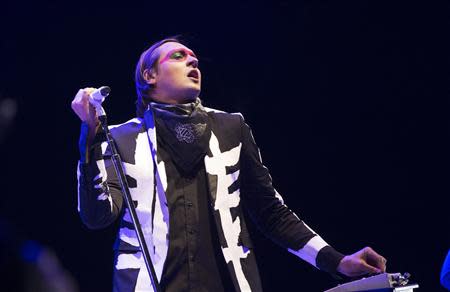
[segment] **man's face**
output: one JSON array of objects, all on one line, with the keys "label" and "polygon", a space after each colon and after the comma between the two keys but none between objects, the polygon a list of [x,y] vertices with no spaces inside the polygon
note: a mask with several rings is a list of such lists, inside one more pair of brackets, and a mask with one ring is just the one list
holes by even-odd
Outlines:
[{"label": "man's face", "polygon": [[153,71],[151,80],[154,82],[155,88],[152,98],[157,101],[168,103],[180,103],[192,101],[200,95],[201,85],[201,74],[198,68],[198,60],[194,53],[188,48],[180,43],[172,42],[166,42],[158,48],[159,54],[159,58],[157,62],[157,70]]}]

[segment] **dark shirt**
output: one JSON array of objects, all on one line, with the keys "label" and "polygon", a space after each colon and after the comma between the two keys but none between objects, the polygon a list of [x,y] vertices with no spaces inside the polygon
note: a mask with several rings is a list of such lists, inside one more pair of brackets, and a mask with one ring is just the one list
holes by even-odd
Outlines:
[{"label": "dark shirt", "polygon": [[169,230],[169,249],[160,284],[163,290],[168,292],[195,291],[235,291],[220,247],[216,228],[211,210],[212,206],[209,197],[209,191],[204,164],[200,165],[194,175],[190,177],[183,176],[175,166],[162,145],[158,144],[158,153],[165,164],[168,181],[166,196],[169,210],[170,225]]}]

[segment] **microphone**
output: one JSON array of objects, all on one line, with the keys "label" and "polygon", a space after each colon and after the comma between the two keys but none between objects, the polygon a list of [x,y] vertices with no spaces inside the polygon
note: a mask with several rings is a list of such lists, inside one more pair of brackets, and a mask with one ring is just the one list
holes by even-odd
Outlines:
[{"label": "microphone", "polygon": [[95,90],[91,93],[89,97],[91,104],[95,105],[93,106],[98,106],[102,104],[106,97],[110,94],[111,90],[110,87],[106,86],[103,86]]},{"label": "microphone", "polygon": [[103,86],[99,88],[94,90],[89,96],[89,102],[92,104],[96,111],[97,115],[99,118],[103,116],[106,117],[106,113],[101,105],[105,99],[109,94],[111,90],[109,86]]}]

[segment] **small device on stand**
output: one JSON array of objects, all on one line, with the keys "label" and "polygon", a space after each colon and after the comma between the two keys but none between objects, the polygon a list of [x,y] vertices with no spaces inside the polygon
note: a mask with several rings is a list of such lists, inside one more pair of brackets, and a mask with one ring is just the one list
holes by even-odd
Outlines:
[{"label": "small device on stand", "polygon": [[324,291],[325,292],[390,292],[413,292],[414,288],[418,288],[420,286],[417,284],[409,284],[410,273],[399,274],[401,273],[383,273],[377,275],[353,281],[339,285],[331,289]]}]

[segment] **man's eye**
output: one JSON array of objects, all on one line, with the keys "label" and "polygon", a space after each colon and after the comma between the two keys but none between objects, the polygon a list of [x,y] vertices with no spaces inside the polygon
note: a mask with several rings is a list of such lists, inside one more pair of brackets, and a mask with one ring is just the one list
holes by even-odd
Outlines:
[{"label": "man's eye", "polygon": [[176,51],[178,52],[174,52],[171,56],[171,59],[179,60],[182,59],[186,56],[185,52],[181,51]]}]

